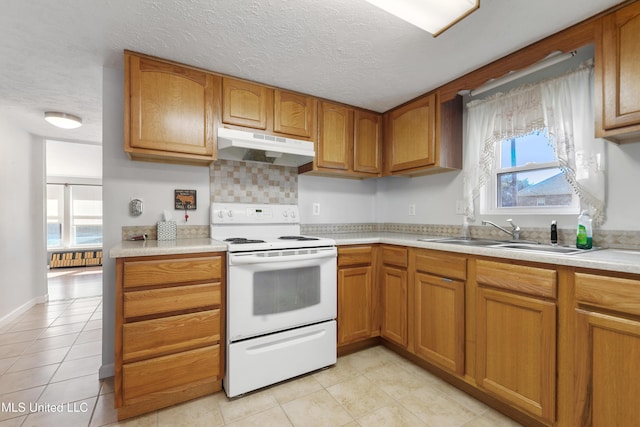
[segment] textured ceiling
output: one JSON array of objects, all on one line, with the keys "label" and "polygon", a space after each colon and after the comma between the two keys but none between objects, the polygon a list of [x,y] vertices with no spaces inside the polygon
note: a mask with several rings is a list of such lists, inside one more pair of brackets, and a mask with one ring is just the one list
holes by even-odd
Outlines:
[{"label": "textured ceiling", "polygon": [[[361,0],[32,0],[2,1],[0,28],[0,114],[29,132],[51,138],[101,142],[102,67],[122,68],[122,50],[128,49],[248,79],[382,112],[531,43],[617,4],[621,0],[536,0],[482,0],[479,9],[437,38],[397,19]],[[59,130],[43,121],[43,113],[49,109],[83,116],[84,126],[75,130]]]}]

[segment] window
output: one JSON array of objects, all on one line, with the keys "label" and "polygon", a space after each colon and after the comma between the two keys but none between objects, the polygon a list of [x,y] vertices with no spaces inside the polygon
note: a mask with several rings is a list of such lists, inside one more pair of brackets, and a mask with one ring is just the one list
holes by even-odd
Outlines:
[{"label": "window", "polygon": [[90,246],[102,246],[102,187],[95,185],[79,185],[47,184],[47,242],[48,248],[60,248]]},{"label": "window", "polygon": [[[589,60],[580,64],[578,68],[556,77],[523,86],[479,100],[467,103],[467,124],[465,132],[464,169],[465,217],[472,221],[476,220],[476,203],[479,199],[480,213],[509,215],[516,214],[577,214],[581,207],[590,210],[595,224],[603,224],[605,208],[605,162],[606,157],[604,141],[595,139],[593,132],[593,63]],[[571,194],[571,202],[568,201],[569,188],[577,195]],[[546,140],[547,133],[554,136],[552,140]],[[569,185],[563,183],[559,171]]]},{"label": "window", "polygon": [[519,137],[505,139],[496,144],[495,166],[492,172],[490,182],[486,189],[482,211],[488,213],[577,213],[579,209],[579,199],[560,168],[560,165],[546,129]]}]

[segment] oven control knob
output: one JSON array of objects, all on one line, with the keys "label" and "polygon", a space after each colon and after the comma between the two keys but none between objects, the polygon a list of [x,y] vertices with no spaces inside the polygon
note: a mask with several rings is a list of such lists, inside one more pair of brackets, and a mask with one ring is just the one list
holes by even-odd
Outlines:
[{"label": "oven control knob", "polygon": [[288,217],[288,215],[287,211],[283,211],[282,213],[283,217],[286,217],[284,218]]},{"label": "oven control knob", "polygon": [[223,218],[224,217],[224,213],[221,209],[219,212],[218,210],[218,216],[219,218]]},{"label": "oven control knob", "polygon": [[295,211],[291,211],[290,215],[292,219],[295,219],[296,216]]},{"label": "oven control knob", "polygon": [[231,218],[232,216],[233,218],[233,214],[232,210],[228,210],[227,212],[227,216]]}]

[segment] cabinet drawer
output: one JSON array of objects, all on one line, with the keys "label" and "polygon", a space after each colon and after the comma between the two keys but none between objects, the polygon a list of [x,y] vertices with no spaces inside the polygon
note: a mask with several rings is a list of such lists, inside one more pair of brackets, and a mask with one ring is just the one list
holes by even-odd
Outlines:
[{"label": "cabinet drawer", "polygon": [[556,298],[557,294],[557,275],[556,270],[505,263],[482,260],[476,260],[476,276],[478,284],[516,291],[536,296],[552,298]]},{"label": "cabinet drawer", "polygon": [[348,247],[338,247],[338,267],[357,265],[361,265],[365,264],[367,265],[371,264],[372,260],[373,248],[370,246],[352,246]]},{"label": "cabinet drawer", "polygon": [[446,255],[439,252],[426,250],[415,250],[415,265],[416,271],[420,271],[441,277],[452,278],[462,280],[466,280],[466,258],[464,257],[446,254]]},{"label": "cabinet drawer", "polygon": [[640,315],[640,280],[637,280],[603,276],[583,273],[575,273],[575,285],[576,299],[580,302],[589,304],[617,311],[631,314]]},{"label": "cabinet drawer", "polygon": [[220,353],[219,344],[208,347],[123,365],[122,372],[123,403],[127,405],[137,403],[155,398],[162,394],[179,393],[199,383],[216,380],[220,373],[219,364]]},{"label": "cabinet drawer", "polygon": [[399,247],[384,246],[382,249],[382,259],[384,264],[389,265],[393,265],[406,268],[408,264],[408,249]]},{"label": "cabinet drawer", "polygon": [[124,293],[124,315],[125,319],[135,317],[160,314],[220,305],[221,301],[221,287],[220,283],[208,283],[210,284],[193,285],[165,288],[134,291]]},{"label": "cabinet drawer", "polygon": [[123,361],[126,362],[134,359],[147,358],[214,344],[220,341],[220,309],[168,317],[131,323],[123,325]]},{"label": "cabinet drawer", "polygon": [[222,256],[207,256],[209,257],[185,258],[176,258],[163,260],[141,261],[128,261],[124,262],[124,289],[136,287],[172,284],[185,282],[187,277],[189,282],[206,281],[218,281],[221,279],[222,261]]}]

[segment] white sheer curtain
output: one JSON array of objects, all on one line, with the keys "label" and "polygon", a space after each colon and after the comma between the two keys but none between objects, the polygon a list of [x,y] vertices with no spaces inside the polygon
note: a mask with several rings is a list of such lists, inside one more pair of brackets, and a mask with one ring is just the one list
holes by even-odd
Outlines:
[{"label": "white sheer curtain", "polygon": [[506,93],[500,93],[483,100],[473,101],[467,104],[467,123],[465,139],[464,170],[465,216],[474,222],[476,214],[476,202],[482,188],[490,179],[498,144],[502,139],[519,137],[547,128],[553,142],[563,173],[578,195],[583,209],[589,209],[595,225],[604,222],[605,178],[604,141],[594,138],[593,93],[593,61],[587,61],[576,70],[559,77],[514,89]]}]

